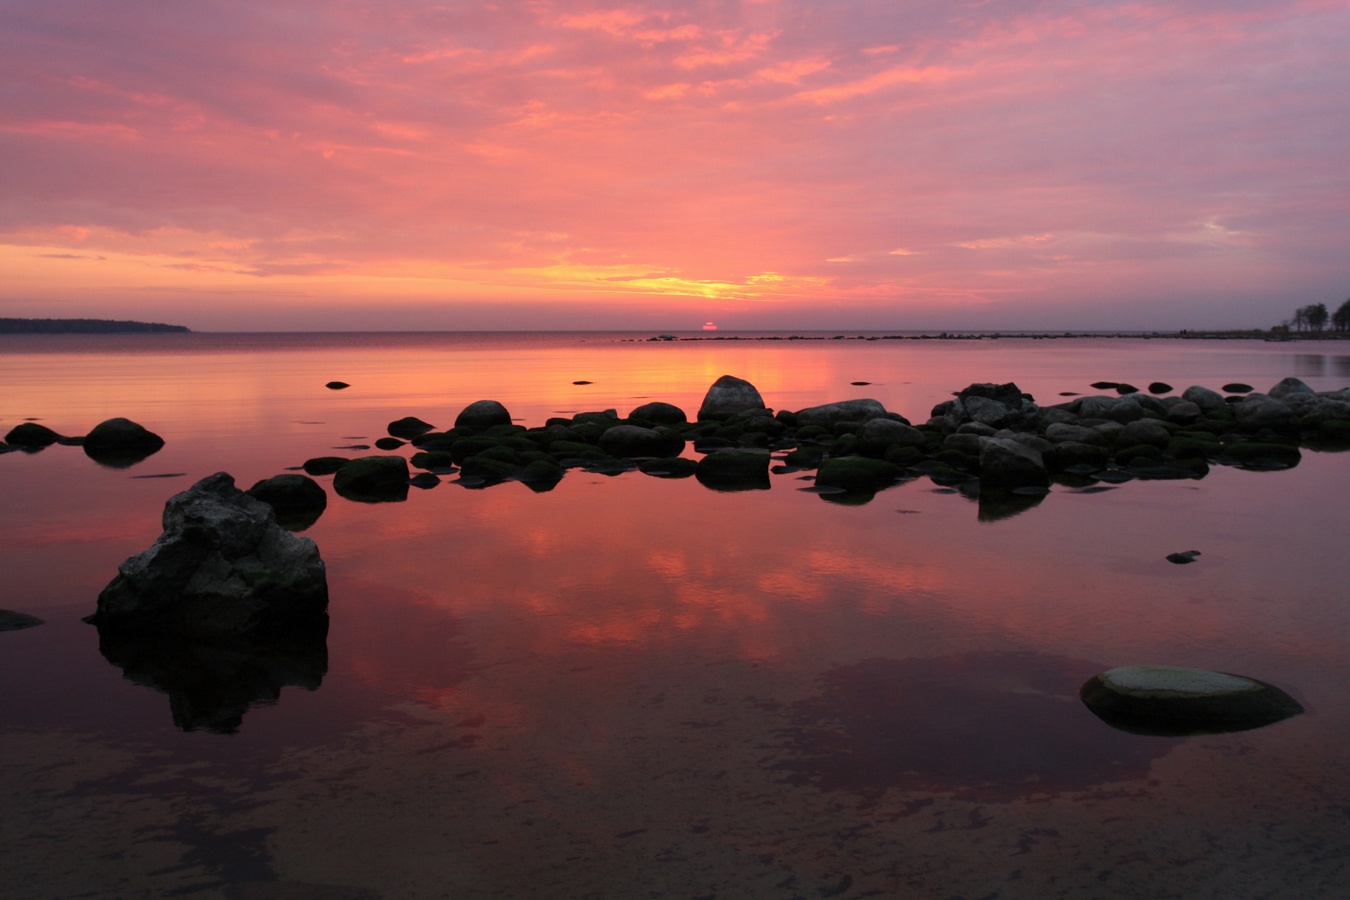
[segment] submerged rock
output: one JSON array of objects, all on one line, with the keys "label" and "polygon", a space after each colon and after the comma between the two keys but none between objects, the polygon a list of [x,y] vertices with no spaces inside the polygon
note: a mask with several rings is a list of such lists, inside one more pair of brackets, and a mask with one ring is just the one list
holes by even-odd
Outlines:
[{"label": "submerged rock", "polygon": [[358,502],[398,502],[406,499],[410,480],[410,473],[407,460],[399,455],[363,457],[351,460],[342,465],[334,474],[333,488],[341,497]]},{"label": "submerged rock", "polygon": [[1080,690],[1080,696],[1090,710],[1109,725],[1133,733],[1173,736],[1238,731],[1265,726],[1305,712],[1303,706],[1281,689],[1249,677],[1207,670],[1179,667],[1145,665],[1115,668],[1099,674],[1088,680]]},{"label": "submerged rock", "polygon": [[86,620],[108,631],[165,631],[183,635],[209,637],[314,627],[319,620],[326,623],[327,588],[325,567],[312,540],[291,534],[277,525],[272,508],[237,489],[231,476],[220,471],[167,501],[163,516],[164,532],[152,547],[122,562],[117,575],[99,595],[96,612]]},{"label": "submerged rock", "polygon": [[641,405],[631,411],[629,418],[635,420],[656,425],[679,425],[687,422],[687,416],[683,409],[673,404],[657,401]]},{"label": "submerged rock", "polygon": [[770,460],[769,453],[755,450],[741,449],[721,449],[708,454],[698,462],[695,476],[700,483],[715,490],[729,491],[750,490],[766,490],[770,488],[768,469]]}]

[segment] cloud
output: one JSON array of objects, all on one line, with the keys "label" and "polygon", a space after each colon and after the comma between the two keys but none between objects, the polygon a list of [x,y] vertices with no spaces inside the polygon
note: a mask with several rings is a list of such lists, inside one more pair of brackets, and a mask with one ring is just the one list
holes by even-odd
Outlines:
[{"label": "cloud", "polygon": [[[74,285],[98,303],[81,263],[99,255],[110,272],[149,273],[156,288],[211,292],[258,281],[307,297],[306,284],[379,298],[410,290],[452,303],[538,289],[584,308],[588,291],[642,300],[708,295],[794,313],[835,296],[849,298],[885,328],[898,303],[992,303],[1011,310],[1060,309],[1068,296],[1100,297],[1101,310],[1160,277],[1140,261],[1169,260],[1167,274],[1194,291],[1194,314],[1217,314],[1233,280],[1203,261],[1220,256],[1244,271],[1242,290],[1310,302],[1344,288],[1350,190],[1343,161],[1350,125],[1343,113],[1350,77],[1341,61],[1350,12],[1336,2],[899,4],[876,1],[603,5],[560,0],[431,6],[404,0],[374,6],[306,0],[155,7],[76,0],[11,0],[0,13],[0,80],[19,89],[1,94],[0,277],[55,297]],[[1075,308],[1085,318],[1106,314],[1088,302]]]}]

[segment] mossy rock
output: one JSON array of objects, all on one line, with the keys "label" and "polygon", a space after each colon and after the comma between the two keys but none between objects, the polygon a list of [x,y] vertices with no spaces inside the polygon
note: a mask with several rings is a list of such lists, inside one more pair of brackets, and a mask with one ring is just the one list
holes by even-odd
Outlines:
[{"label": "mossy rock", "polygon": [[904,471],[899,465],[885,460],[858,456],[833,457],[822,462],[817,472],[815,482],[816,486],[841,488],[846,491],[876,491],[889,486],[904,475]]},{"label": "mossy rock", "polygon": [[824,448],[817,445],[798,446],[789,452],[784,459],[784,464],[801,469],[812,469],[818,467],[826,454]]},{"label": "mossy rock", "polygon": [[917,446],[892,445],[886,449],[882,459],[900,466],[910,466],[918,463],[926,458],[924,452]]},{"label": "mossy rock", "polygon": [[1115,668],[1096,675],[1081,687],[1080,696],[1087,707],[1109,725],[1131,733],[1170,736],[1233,732],[1266,726],[1302,713],[1304,709],[1300,703],[1280,688],[1245,676],[1192,668],[1147,665]]},{"label": "mossy rock", "polygon": [[835,441],[830,446],[830,455],[833,457],[837,456],[841,457],[854,455],[858,450],[859,444],[859,440],[856,434],[848,433],[836,437]]},{"label": "mossy rock", "polygon": [[730,448],[715,451],[704,456],[697,464],[695,474],[700,483],[717,490],[731,491],[746,490],[767,490],[770,486],[768,470],[771,455],[761,451]]}]

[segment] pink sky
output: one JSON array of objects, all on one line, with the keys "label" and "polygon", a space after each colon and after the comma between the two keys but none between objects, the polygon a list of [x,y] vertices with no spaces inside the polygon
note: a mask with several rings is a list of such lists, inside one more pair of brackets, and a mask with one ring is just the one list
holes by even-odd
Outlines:
[{"label": "pink sky", "polygon": [[200,330],[574,328],[696,329],[709,319],[731,328],[1024,329],[1270,327],[1307,302],[1338,306],[1350,293],[1350,5],[1344,0],[1146,2],[890,0],[691,0],[651,4],[532,0],[486,3],[329,0],[7,0],[0,7],[0,316],[91,316],[177,322]]}]

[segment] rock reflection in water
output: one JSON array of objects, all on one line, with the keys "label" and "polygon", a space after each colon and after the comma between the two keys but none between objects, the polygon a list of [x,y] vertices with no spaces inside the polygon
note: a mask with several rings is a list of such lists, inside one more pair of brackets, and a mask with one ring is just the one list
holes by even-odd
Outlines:
[{"label": "rock reflection in water", "polygon": [[875,801],[891,788],[939,793],[988,802],[1006,802],[1028,795],[1087,789],[1103,783],[1144,777],[1152,761],[1168,752],[1178,741],[1132,736],[1102,728],[1077,701],[1079,677],[1094,668],[1091,662],[1028,652],[975,652],[937,659],[875,659],[831,670],[823,676],[824,692],[794,706],[794,725],[783,733],[790,757],[775,764],[793,783],[810,784],[827,791],[847,791]]},{"label": "rock reflection in water", "polygon": [[310,628],[286,635],[224,637],[211,640],[195,640],[158,632],[129,634],[100,630],[100,652],[109,662],[123,670],[125,678],[168,695],[174,724],[184,731],[202,730],[227,735],[238,731],[249,707],[275,703],[286,685],[318,690],[328,669],[327,616]]}]

